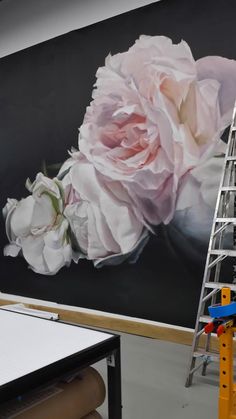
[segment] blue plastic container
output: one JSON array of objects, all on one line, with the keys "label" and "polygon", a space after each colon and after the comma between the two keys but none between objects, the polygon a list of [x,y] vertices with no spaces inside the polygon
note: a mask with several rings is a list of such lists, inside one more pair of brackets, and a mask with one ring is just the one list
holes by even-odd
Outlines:
[{"label": "blue plastic container", "polygon": [[229,316],[236,315],[236,302],[231,302],[230,304],[224,305],[219,304],[211,306],[208,307],[208,310],[211,317],[214,318],[228,317]]}]

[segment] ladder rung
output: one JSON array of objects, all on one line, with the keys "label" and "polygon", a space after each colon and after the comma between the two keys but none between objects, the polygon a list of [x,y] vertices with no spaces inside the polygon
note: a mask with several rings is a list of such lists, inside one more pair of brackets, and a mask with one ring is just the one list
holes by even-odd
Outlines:
[{"label": "ladder rung", "polygon": [[227,159],[227,161],[236,161],[236,156],[228,156]]},{"label": "ladder rung", "polygon": [[215,250],[211,250],[210,253],[212,255],[219,255],[232,257],[236,257],[236,250],[226,249],[217,249]]},{"label": "ladder rung", "polygon": [[[209,357],[211,361],[216,362],[218,362],[220,357],[219,353],[207,351],[203,349],[199,348],[201,349],[196,350],[193,354],[193,355],[195,358],[199,358],[204,357],[202,358],[207,358]],[[236,364],[236,360],[234,357],[233,362],[234,367]]]},{"label": "ladder rung", "polygon": [[225,186],[221,188],[221,191],[224,191],[222,192],[227,191],[236,191],[236,186]]},{"label": "ladder rung", "polygon": [[200,317],[199,321],[203,323],[208,323],[213,319],[209,316],[207,315],[204,315],[200,316]]},{"label": "ladder rung", "polygon": [[236,284],[228,283],[212,282],[206,282],[205,285],[206,288],[215,289],[221,290],[223,287],[227,287],[231,289],[231,291],[236,291]]},{"label": "ladder rung", "polygon": [[198,350],[194,352],[193,356],[196,358],[207,357],[205,358],[209,357],[211,360],[212,361],[217,362],[215,361],[219,361],[219,353],[207,351],[203,349],[198,349]]},{"label": "ladder rung", "polygon": [[230,218],[216,218],[215,222],[216,221],[218,223],[235,223],[236,225],[236,218],[232,218],[232,217]]}]

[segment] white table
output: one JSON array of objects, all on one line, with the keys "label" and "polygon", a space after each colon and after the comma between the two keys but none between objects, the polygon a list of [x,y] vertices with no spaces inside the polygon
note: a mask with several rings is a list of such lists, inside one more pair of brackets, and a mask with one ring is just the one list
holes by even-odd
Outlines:
[{"label": "white table", "polygon": [[87,367],[104,358],[107,358],[108,378],[108,401],[109,419],[121,419],[121,381],[120,358],[120,337],[115,335],[57,321],[49,320],[13,312],[8,309],[0,308],[0,403],[17,397],[30,390],[47,382],[58,378],[64,374]]}]

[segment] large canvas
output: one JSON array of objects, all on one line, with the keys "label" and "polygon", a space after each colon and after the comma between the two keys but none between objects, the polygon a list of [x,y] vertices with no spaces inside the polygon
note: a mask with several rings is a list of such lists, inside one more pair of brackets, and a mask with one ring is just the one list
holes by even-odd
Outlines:
[{"label": "large canvas", "polygon": [[[184,326],[193,326],[196,313],[211,225],[227,140],[227,128],[230,124],[236,93],[236,55],[233,41],[235,32],[233,18],[236,7],[234,1],[173,1],[162,1],[54,39],[0,60],[1,206],[4,210],[1,225],[1,270],[0,291]],[[222,276],[232,277],[233,269],[230,263],[222,269]]]}]

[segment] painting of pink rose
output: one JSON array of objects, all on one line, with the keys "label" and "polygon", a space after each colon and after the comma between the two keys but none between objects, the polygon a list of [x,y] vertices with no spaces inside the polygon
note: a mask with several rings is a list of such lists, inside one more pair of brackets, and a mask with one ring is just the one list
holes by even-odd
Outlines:
[{"label": "painting of pink rose", "polygon": [[[107,57],[104,67],[98,68],[97,79],[93,93],[93,100],[86,111],[83,124],[80,128],[79,147],[81,151],[99,172],[111,179],[121,181],[133,201],[140,218],[145,220],[150,225],[162,223],[168,224],[173,217],[181,181],[186,174],[207,159],[214,155],[223,129],[229,124],[234,97],[232,91],[226,107],[220,108],[220,99],[226,92],[221,90],[221,84],[217,79],[217,69],[212,77],[202,77],[211,64],[211,60],[198,66],[193,57],[189,46],[183,41],[176,45],[168,38],[163,36],[142,36],[126,52]],[[223,59],[223,67],[231,65],[230,73],[236,69],[235,62]],[[222,70],[222,62],[218,68]]]},{"label": "painting of pink rose", "polygon": [[[230,123],[236,94],[236,61],[221,57],[204,57],[196,62],[189,46],[185,41],[175,44],[166,36],[146,36],[142,35],[127,51],[106,57],[104,66],[98,68],[91,103],[87,108],[79,132],[78,151],[73,149],[70,158],[65,161],[55,178],[51,179],[39,172],[34,183],[28,187],[31,195],[19,201],[10,198],[4,210],[7,236],[10,244],[5,247],[5,255],[14,257],[21,253],[35,272],[47,275],[56,274],[63,265],[69,266],[72,260],[79,264],[81,259],[86,258],[97,267],[105,265],[116,265],[124,261],[135,262],[141,254],[151,234],[155,234],[155,227],[160,224],[172,226],[188,237],[207,242],[218,188],[218,181],[224,158],[224,144],[221,139],[222,133]],[[220,149],[221,159],[215,159]],[[200,207],[204,216],[199,215]],[[209,182],[210,176],[215,181]]]}]

